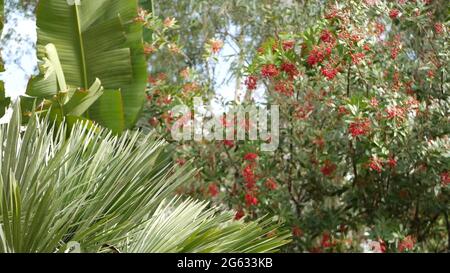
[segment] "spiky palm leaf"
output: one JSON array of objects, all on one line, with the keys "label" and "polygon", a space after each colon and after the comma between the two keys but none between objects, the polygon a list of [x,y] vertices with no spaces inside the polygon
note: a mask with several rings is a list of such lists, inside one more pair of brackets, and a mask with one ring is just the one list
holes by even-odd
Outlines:
[{"label": "spiky palm leaf", "polygon": [[187,166],[174,166],[165,152],[166,143],[151,135],[145,136],[137,132],[130,132],[117,136],[105,130],[80,123],[73,126],[69,138],[64,124],[57,127],[33,117],[25,129],[21,131],[20,108],[16,105],[11,123],[0,127],[0,252],[62,252],[74,245],[80,245],[82,251],[91,252],[105,251],[104,245],[114,245],[123,251],[152,252],[200,251],[204,252],[217,251],[270,251],[286,243],[286,233],[271,237],[265,236],[275,228],[267,222],[247,223],[232,220],[232,212],[218,213],[213,209],[207,209],[205,203],[176,201],[165,203],[166,198],[173,198],[174,189],[192,177],[193,171]]},{"label": "spiky palm leaf", "polygon": [[1,197],[1,223],[4,236],[1,240],[4,246],[3,251],[7,249],[20,252],[50,252],[63,249],[65,243],[71,240],[81,242],[88,251],[96,251],[100,242],[110,242],[116,240],[141,223],[145,216],[156,208],[162,200],[172,193],[175,188],[186,180],[193,173],[184,167],[174,169],[163,156],[164,142],[151,136],[143,136],[138,133],[128,133],[119,138],[108,132],[95,127],[89,128],[85,125],[78,125],[73,127],[70,138],[66,138],[66,130],[64,125],[58,128],[46,126],[35,118],[31,119],[25,132],[20,132],[20,115],[17,107],[10,125],[1,127],[0,134],[1,174],[0,181]]},{"label": "spiky palm leaf", "polygon": [[182,202],[177,198],[170,202],[163,202],[146,223],[142,229],[131,237],[128,244],[122,247],[129,252],[179,252],[188,253],[223,252],[246,253],[256,252],[260,253],[272,251],[287,243],[289,235],[284,231],[277,234],[269,219],[261,221],[246,223],[234,220],[234,212],[228,211],[217,214],[217,208],[208,208],[208,203],[188,199]]}]

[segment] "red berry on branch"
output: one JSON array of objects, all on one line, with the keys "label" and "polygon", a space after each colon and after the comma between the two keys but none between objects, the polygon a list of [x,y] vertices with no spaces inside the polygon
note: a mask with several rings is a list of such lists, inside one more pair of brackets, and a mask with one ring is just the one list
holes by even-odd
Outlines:
[{"label": "red berry on branch", "polygon": [[379,173],[381,173],[383,169],[383,162],[379,159],[373,156],[369,163],[369,169],[370,169]]},{"label": "red berry on branch", "polygon": [[391,11],[390,9],[389,16],[391,19],[395,19],[399,16],[400,12],[398,9],[392,9]]},{"label": "red berry on branch", "polygon": [[261,72],[262,76],[266,78],[273,78],[278,76],[279,75],[279,71],[275,65],[273,64],[267,64],[262,67]]},{"label": "red berry on branch", "polygon": [[450,175],[448,171],[446,172],[444,172],[440,174],[441,182],[442,186],[444,186],[444,187],[448,185],[450,185]]},{"label": "red berry on branch", "polygon": [[213,183],[209,185],[208,188],[209,194],[213,197],[217,196],[219,194],[219,190],[218,186],[214,183]]},{"label": "red berry on branch", "polygon": [[247,193],[246,195],[245,193],[245,197],[246,205],[249,206],[256,206],[258,203],[258,199],[251,193]]},{"label": "red berry on branch", "polygon": [[354,122],[350,123],[349,128],[348,130],[352,137],[356,137],[360,136],[365,135],[369,132],[370,128],[370,121],[367,119],[363,120],[358,120]]},{"label": "red berry on branch", "polygon": [[265,185],[269,190],[276,190],[278,186],[278,185],[274,180],[269,178],[266,182]]},{"label": "red berry on branch", "polygon": [[403,252],[407,250],[412,250],[414,247],[415,243],[415,239],[410,235],[408,235],[400,242],[398,246],[398,250],[399,252]]},{"label": "red berry on branch", "polygon": [[293,49],[295,45],[295,41],[291,40],[287,40],[282,42],[282,46],[284,51],[288,51]]},{"label": "red berry on branch", "polygon": [[299,237],[303,236],[304,233],[303,230],[298,227],[299,226],[294,226],[292,229],[292,235],[295,237]]},{"label": "red berry on branch", "polygon": [[249,76],[245,81],[245,85],[246,85],[248,90],[255,90],[257,87],[257,77],[255,76]]},{"label": "red berry on branch", "polygon": [[321,169],[321,171],[323,175],[328,177],[332,175],[336,169],[337,167],[336,165],[329,160],[327,160],[324,162],[324,166]]},{"label": "red berry on branch", "polygon": [[237,212],[236,210],[235,219],[235,220],[239,220],[245,216],[245,212],[241,209],[240,208]]},{"label": "red berry on branch", "polygon": [[251,161],[255,161],[258,157],[258,155],[254,153],[248,153],[244,155],[244,160]]}]

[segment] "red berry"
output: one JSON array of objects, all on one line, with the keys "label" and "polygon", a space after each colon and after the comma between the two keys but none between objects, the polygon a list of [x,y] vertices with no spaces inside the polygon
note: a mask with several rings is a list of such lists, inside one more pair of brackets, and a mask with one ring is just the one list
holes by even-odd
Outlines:
[{"label": "red berry", "polygon": [[210,184],[208,188],[209,192],[209,194],[213,197],[217,196],[219,192],[219,190],[218,186],[214,183],[213,183],[211,184]]},{"label": "red berry", "polygon": [[267,78],[271,78],[275,77],[279,75],[279,71],[275,65],[273,64],[267,64],[262,67],[261,72],[262,76]]},{"label": "red berry", "polygon": [[249,76],[245,81],[245,83],[247,87],[248,90],[255,90],[257,87],[257,78],[254,76]]},{"label": "red berry", "polygon": [[399,16],[400,12],[398,9],[393,9],[389,12],[389,16],[391,19],[395,19]]}]

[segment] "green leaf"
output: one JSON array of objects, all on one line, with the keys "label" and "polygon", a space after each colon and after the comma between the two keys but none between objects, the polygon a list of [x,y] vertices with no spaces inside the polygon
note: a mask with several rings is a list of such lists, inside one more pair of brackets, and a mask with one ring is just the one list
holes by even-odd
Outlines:
[{"label": "green leaf", "polygon": [[27,89],[27,93],[29,96],[40,97],[48,97],[56,95],[59,91],[67,92],[68,88],[66,82],[64,74],[56,48],[53,44],[46,44],[43,49],[45,55],[42,58],[42,63],[40,66],[41,74],[33,78],[29,81]]},{"label": "green leaf", "polygon": [[119,90],[104,90],[103,94],[92,107],[90,110],[90,118],[98,122],[102,125],[110,129],[115,133],[119,133],[123,131],[125,127],[124,110],[122,94]]},{"label": "green leaf", "polygon": [[64,112],[66,115],[79,116],[83,115],[91,106],[93,104],[102,96],[103,92],[103,88],[99,79],[96,79],[92,86],[87,91],[78,89],[74,93],[68,102],[64,106]]},{"label": "green leaf", "polygon": [[10,99],[5,97],[5,93],[4,86],[3,82],[0,81],[0,118],[4,116],[5,112],[5,110],[9,104],[10,103]]}]

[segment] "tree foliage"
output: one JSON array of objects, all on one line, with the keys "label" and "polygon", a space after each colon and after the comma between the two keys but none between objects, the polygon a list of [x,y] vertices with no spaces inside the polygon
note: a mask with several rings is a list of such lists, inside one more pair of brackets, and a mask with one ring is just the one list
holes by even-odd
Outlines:
[{"label": "tree foliage", "polygon": [[[264,90],[265,105],[280,105],[280,148],[272,154],[258,150],[263,140],[256,141],[192,142],[175,143],[176,161],[181,163],[193,157],[203,171],[193,186],[185,188],[185,193],[195,196],[209,197],[216,202],[237,209],[237,218],[247,215],[255,217],[268,212],[287,220],[296,239],[286,251],[444,251],[449,248],[450,228],[448,223],[449,203],[448,114],[449,110],[448,81],[448,8],[445,1],[334,1],[323,11],[319,8],[315,18],[307,27],[298,29],[289,24],[263,37],[257,36],[251,41],[258,41],[246,50],[252,50],[241,84],[246,85],[245,96],[231,105],[247,105],[255,102],[255,91]],[[149,109],[148,124],[168,137],[172,125],[179,121],[177,117],[170,114],[171,107],[183,100],[189,106],[191,97],[205,94],[205,88],[192,89],[192,82],[198,82],[194,67],[175,85],[170,76],[157,74],[149,81]],[[271,24],[279,27],[281,19]],[[210,16],[200,10],[196,10],[201,15]]]}]

